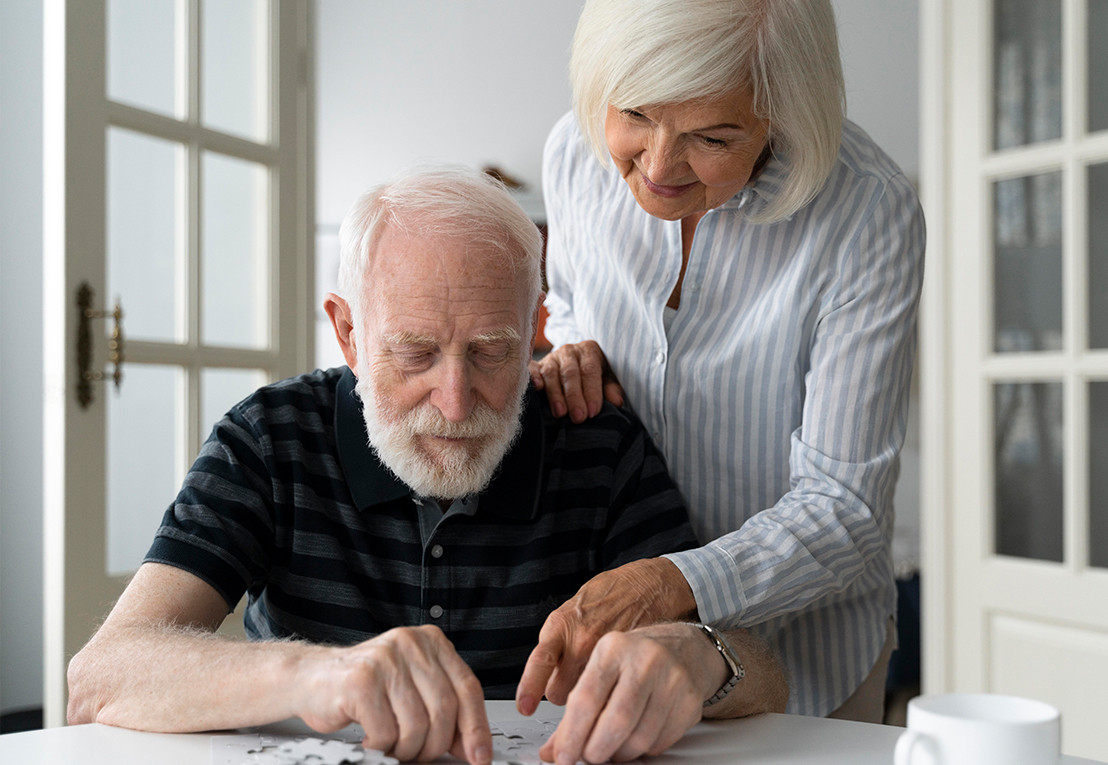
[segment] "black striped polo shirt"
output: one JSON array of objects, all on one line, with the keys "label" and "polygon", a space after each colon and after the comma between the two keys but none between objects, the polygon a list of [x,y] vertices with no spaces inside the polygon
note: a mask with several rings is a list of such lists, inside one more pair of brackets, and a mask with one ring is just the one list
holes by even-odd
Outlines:
[{"label": "black striped polo shirt", "polygon": [[213,586],[232,608],[246,593],[245,628],[251,639],[292,638],[327,644],[354,644],[397,626],[431,624],[439,625],[482,682],[487,698],[511,698],[545,617],[595,574],[633,560],[696,546],[681,496],[641,424],[628,412],[606,404],[600,415],[579,425],[552,416],[539,393],[527,391],[521,434],[485,492],[456,502],[445,512],[417,497],[379,461],[368,443],[353,374],[346,367],[299,376],[263,388],[233,408],[214,428],[164,518],[146,560],[184,568]]}]

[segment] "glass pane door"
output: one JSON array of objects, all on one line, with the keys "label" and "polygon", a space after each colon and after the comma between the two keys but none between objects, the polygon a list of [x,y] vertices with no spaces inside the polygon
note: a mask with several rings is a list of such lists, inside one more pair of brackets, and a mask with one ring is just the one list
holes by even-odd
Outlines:
[{"label": "glass pane door", "polygon": [[278,244],[272,235],[276,201],[271,192],[279,155],[270,140],[275,122],[269,92],[273,84],[272,17],[276,10],[269,0],[109,0],[107,54],[109,65],[106,196],[108,215],[106,279],[110,298],[124,304],[125,360],[123,387],[110,398],[107,423],[107,570],[114,574],[132,572],[140,563],[165,508],[174,497],[184,473],[216,418],[270,377],[276,348],[272,311]]},{"label": "glass pane door", "polygon": [[1103,445],[1104,387],[1108,382],[1108,208],[1108,146],[1095,132],[1106,127],[1104,107],[1108,97],[1108,0],[995,0],[991,5],[991,148],[982,160],[991,196],[991,268],[984,298],[991,307],[991,339],[985,361],[991,397],[992,479],[992,552],[1001,556],[1054,562],[1076,568],[1105,566],[1108,554],[1101,552],[1108,508],[1099,476],[1108,473],[1108,453]]}]

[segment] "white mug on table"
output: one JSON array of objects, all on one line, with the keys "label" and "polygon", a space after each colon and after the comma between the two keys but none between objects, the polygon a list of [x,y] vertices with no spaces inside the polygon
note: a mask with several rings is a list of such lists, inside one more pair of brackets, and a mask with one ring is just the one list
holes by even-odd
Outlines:
[{"label": "white mug on table", "polygon": [[899,738],[895,752],[896,765],[1033,765],[1057,765],[1060,759],[1060,714],[1057,709],[1043,702],[1018,697],[988,694],[955,693],[920,696],[908,702],[907,729]]}]

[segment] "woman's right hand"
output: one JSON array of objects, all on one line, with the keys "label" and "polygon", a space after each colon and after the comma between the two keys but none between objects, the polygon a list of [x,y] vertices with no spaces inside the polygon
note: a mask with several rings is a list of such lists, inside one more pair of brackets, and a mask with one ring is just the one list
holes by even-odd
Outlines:
[{"label": "woman's right hand", "polygon": [[535,388],[546,392],[550,408],[555,416],[560,417],[568,413],[573,423],[579,423],[598,414],[605,399],[616,406],[622,406],[624,402],[623,391],[599,345],[595,341],[589,340],[578,343],[559,346],[539,361],[530,363],[530,375]]}]

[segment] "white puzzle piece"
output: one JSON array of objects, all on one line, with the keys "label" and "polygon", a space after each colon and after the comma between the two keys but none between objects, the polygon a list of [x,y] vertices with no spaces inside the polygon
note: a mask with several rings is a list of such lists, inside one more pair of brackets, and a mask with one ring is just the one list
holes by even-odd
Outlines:
[{"label": "white puzzle piece", "polygon": [[[376,750],[364,749],[359,745],[361,730],[357,729],[358,738],[353,739],[340,733],[327,739],[304,736],[285,736],[259,733],[211,737],[211,765],[399,765],[399,761]],[[490,724],[493,747],[493,765],[540,765],[539,750],[557,727],[557,722],[530,719]]]},{"label": "white puzzle piece", "polygon": [[509,722],[493,723],[489,726],[493,741],[493,765],[538,765],[542,762],[538,754],[540,748],[555,730],[557,726],[556,722],[531,719]]},{"label": "white puzzle piece", "polygon": [[360,745],[348,741],[299,736],[295,737],[284,737],[255,734],[219,736],[211,738],[211,765],[399,765],[399,761],[377,750],[363,749]]}]

